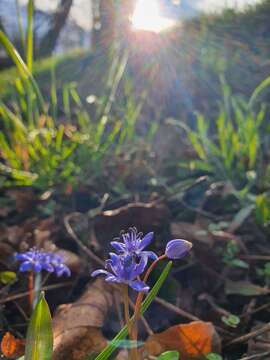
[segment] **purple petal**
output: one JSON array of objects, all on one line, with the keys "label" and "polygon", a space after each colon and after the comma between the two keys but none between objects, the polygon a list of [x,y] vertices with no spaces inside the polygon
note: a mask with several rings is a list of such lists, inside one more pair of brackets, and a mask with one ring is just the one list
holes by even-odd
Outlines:
[{"label": "purple petal", "polygon": [[154,253],[155,252],[150,251],[142,251],[140,255],[147,256],[145,257],[155,260],[159,257]]},{"label": "purple petal", "polygon": [[111,264],[112,266],[116,266],[119,260],[119,255],[116,255],[115,253],[111,253],[109,254],[111,259]]},{"label": "purple petal", "polygon": [[170,241],[169,241],[166,247],[166,251],[165,252],[166,256],[170,259],[179,259],[183,257],[189,252],[192,247],[192,243],[191,243],[188,241],[181,239],[175,239]]},{"label": "purple petal", "polygon": [[135,291],[142,292],[147,292],[149,291],[149,287],[142,281],[137,280],[129,282],[129,286],[135,290]]},{"label": "purple petal", "polygon": [[136,269],[138,265],[136,263],[131,255],[128,255],[120,257],[117,268],[116,275],[122,279],[128,280],[126,281],[132,280],[137,276],[136,273]]},{"label": "purple petal", "polygon": [[27,261],[24,262],[20,265],[19,270],[20,272],[24,272],[27,271],[32,270],[33,264],[31,262]]},{"label": "purple petal", "polygon": [[100,270],[97,270],[93,272],[92,272],[91,276],[94,277],[101,274],[108,275],[112,275],[107,271],[102,269],[98,269]]},{"label": "purple petal", "polygon": [[119,243],[121,242],[114,241],[110,243],[113,248],[118,252],[125,252],[126,249],[125,244]]},{"label": "purple petal", "polygon": [[116,276],[112,275],[108,275],[105,279],[106,282],[114,282],[119,283],[119,280]]},{"label": "purple petal", "polygon": [[55,269],[54,268],[52,265],[53,264],[47,263],[43,263],[42,265],[43,269],[51,273],[54,272]]},{"label": "purple petal", "polygon": [[21,253],[23,254],[18,253],[16,254],[15,254],[14,258],[16,259],[14,260],[21,261],[25,261],[30,260],[28,255],[26,254],[28,253]]},{"label": "purple petal", "polygon": [[144,272],[146,265],[147,267],[148,257],[146,256],[141,256],[139,264],[137,265],[132,277],[133,279],[140,275]]},{"label": "purple petal", "polygon": [[146,234],[140,242],[139,249],[140,250],[142,250],[150,244],[153,238],[154,234],[153,232],[150,232]]},{"label": "purple petal", "polygon": [[55,270],[57,277],[62,277],[60,276],[66,275],[68,278],[71,274],[71,271],[70,270],[66,265],[62,264],[58,266],[55,269]]},{"label": "purple petal", "polygon": [[38,262],[33,264],[33,268],[34,272],[38,273],[41,272],[42,268],[42,265]]},{"label": "purple petal", "polygon": [[107,260],[105,264],[106,268],[107,268],[108,264],[110,267],[112,272],[116,275],[117,275],[120,269],[120,262],[121,258],[120,256],[115,254],[116,253],[110,253],[110,255],[111,259]]}]

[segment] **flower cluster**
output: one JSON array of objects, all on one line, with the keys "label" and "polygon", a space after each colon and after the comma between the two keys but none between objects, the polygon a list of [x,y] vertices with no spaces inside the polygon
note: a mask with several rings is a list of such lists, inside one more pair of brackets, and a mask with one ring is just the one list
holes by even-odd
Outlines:
[{"label": "flower cluster", "polygon": [[140,258],[144,257],[149,258],[156,260],[158,256],[154,252],[150,251],[144,251],[145,248],[150,244],[153,239],[154,233],[152,232],[147,233],[143,238],[142,232],[138,233],[136,228],[132,226],[127,233],[121,233],[121,238],[117,238],[114,240],[122,240],[122,242],[116,241],[111,242],[111,246],[120,254],[125,255],[129,255]]},{"label": "flower cluster", "polygon": [[101,269],[97,270],[92,273],[92,277],[102,274],[106,276],[104,281],[111,282],[120,283],[128,285],[133,289],[140,292],[146,292],[150,289],[144,282],[140,280],[140,275],[142,275],[146,268],[149,259],[152,259],[156,261],[162,258],[166,257],[170,259],[178,259],[183,257],[188,253],[192,246],[190,242],[180,239],[171,240],[167,243],[165,254],[159,258],[154,252],[144,250],[151,242],[153,238],[153,232],[147,233],[144,237],[142,233],[138,233],[136,228],[134,227],[127,232],[121,233],[120,237],[111,242],[112,246],[117,253],[110,253],[110,258],[105,263],[105,269],[107,270]]},{"label": "flower cluster", "polygon": [[102,274],[106,275],[105,281],[112,282],[126,284],[132,288],[137,291],[147,292],[150,288],[142,281],[137,279],[144,271],[147,264],[147,257],[141,257],[139,263],[135,262],[133,257],[130,255],[117,255],[111,252],[110,259],[106,261],[105,267],[111,271],[102,269],[94,271],[91,276],[96,276]]},{"label": "flower cluster", "polygon": [[44,270],[51,273],[55,272],[58,277],[65,275],[70,277],[71,273],[70,270],[64,262],[64,258],[60,255],[54,253],[36,249],[32,249],[23,253],[19,253],[15,255],[15,259],[21,262],[19,269],[20,272],[32,271],[36,273],[40,273],[43,269]]}]

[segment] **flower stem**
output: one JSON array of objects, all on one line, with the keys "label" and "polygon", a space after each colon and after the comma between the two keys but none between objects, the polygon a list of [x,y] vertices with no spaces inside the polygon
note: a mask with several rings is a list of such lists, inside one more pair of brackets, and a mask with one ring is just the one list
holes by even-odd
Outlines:
[{"label": "flower stem", "polygon": [[128,289],[128,285],[123,284],[123,295],[124,305],[124,309],[125,321],[128,326],[129,324],[130,319],[129,308],[129,300]]},{"label": "flower stem", "polygon": [[33,305],[34,295],[34,275],[32,269],[29,273],[28,282],[29,299],[29,305],[32,312]]},{"label": "flower stem", "polygon": [[34,294],[33,309],[37,303],[39,299],[42,285],[42,277],[41,273],[37,273],[35,274],[34,287]]},{"label": "flower stem", "polygon": [[[135,305],[134,316],[134,321],[132,325],[131,334],[132,340],[133,338],[136,342],[137,341],[138,333],[138,321],[140,317],[140,310],[144,294],[143,292],[140,292],[137,297]],[[160,261],[167,258],[167,257],[165,254],[161,256],[154,261],[147,270],[143,279],[143,282],[147,283],[146,282],[148,279],[151,273],[159,261]]]},{"label": "flower stem", "polygon": [[129,303],[128,285],[124,284],[123,284],[122,288],[124,305],[125,322],[126,322],[128,328],[129,338],[131,343],[130,358],[132,360],[136,360],[138,359],[137,354],[137,348],[136,343],[133,343],[132,332],[132,327],[130,322]]}]

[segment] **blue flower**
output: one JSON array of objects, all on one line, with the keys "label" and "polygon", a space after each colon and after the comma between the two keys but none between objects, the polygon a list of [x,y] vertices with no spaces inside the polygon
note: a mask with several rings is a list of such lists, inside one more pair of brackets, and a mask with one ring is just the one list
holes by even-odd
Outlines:
[{"label": "blue flower", "polygon": [[65,265],[64,261],[64,257],[58,254],[51,253],[48,255],[50,263],[54,268],[54,272],[56,273],[57,277],[60,277],[65,275],[69,277],[71,274],[71,272],[67,265]]},{"label": "blue flower", "polygon": [[23,253],[19,253],[15,255],[15,259],[22,262],[19,268],[20,272],[32,271],[36,273],[40,273],[43,269],[44,270],[51,273],[55,272],[57,276],[61,276],[65,275],[70,276],[70,269],[64,264],[64,260],[62,256],[55,254],[54,253],[36,249],[32,249]]},{"label": "blue flower", "polygon": [[94,271],[91,275],[94,277],[98,275],[103,274],[106,276],[105,281],[110,282],[125,284],[129,285],[133,289],[139,292],[146,292],[150,289],[144,282],[137,279],[144,271],[148,260],[147,256],[141,256],[139,263],[136,263],[133,256],[129,255],[117,255],[113,253],[110,253],[110,259],[105,262],[105,268],[111,271],[101,269]]},{"label": "blue flower", "polygon": [[[149,232],[143,237],[142,232],[138,233],[136,227],[129,228],[129,232],[123,233],[121,234],[121,238],[123,242],[115,241],[111,242],[111,245],[116,251],[119,254],[134,256],[139,258],[143,257],[150,258],[156,261],[157,256],[154,252],[150,251],[143,251],[151,242],[153,238],[153,232]],[[120,241],[120,238],[116,239]]]},{"label": "blue flower", "polygon": [[168,242],[166,247],[165,254],[169,259],[179,259],[185,256],[190,251],[192,247],[192,243],[191,243],[188,241],[181,239],[175,239]]},{"label": "blue flower", "polygon": [[36,249],[32,249],[26,252],[22,253],[20,253],[15,255],[15,259],[22,262],[19,268],[19,271],[23,272],[30,271],[30,270],[36,273],[43,271],[41,270],[45,270],[49,272],[53,272],[54,270],[53,266],[50,263],[49,259],[47,259],[43,252]]}]

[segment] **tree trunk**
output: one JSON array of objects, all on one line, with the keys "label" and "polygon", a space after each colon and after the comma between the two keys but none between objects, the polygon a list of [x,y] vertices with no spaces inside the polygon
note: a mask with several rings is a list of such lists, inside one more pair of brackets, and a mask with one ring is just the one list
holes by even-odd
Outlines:
[{"label": "tree trunk", "polygon": [[114,0],[95,0],[94,24],[93,31],[93,46],[95,50],[106,51],[110,46],[113,42],[115,37],[115,9]]},{"label": "tree trunk", "polygon": [[93,0],[92,5],[93,3],[94,26],[93,27],[93,43],[94,49],[98,50],[102,50],[106,51],[113,44],[116,39],[119,40],[126,36],[129,29],[129,19],[135,4],[135,0],[118,0],[118,6],[117,1],[113,0]]},{"label": "tree trunk", "polygon": [[51,54],[55,47],[59,36],[61,31],[65,24],[69,14],[73,1],[74,0],[61,0],[61,1],[56,11],[52,16],[50,29],[48,31],[45,36],[41,39],[37,56],[42,57],[51,55]]}]

